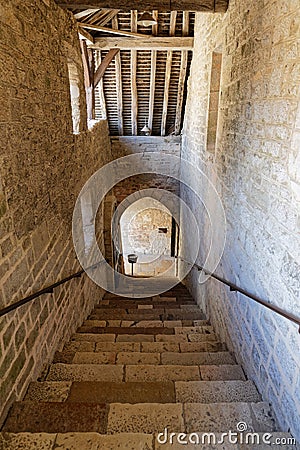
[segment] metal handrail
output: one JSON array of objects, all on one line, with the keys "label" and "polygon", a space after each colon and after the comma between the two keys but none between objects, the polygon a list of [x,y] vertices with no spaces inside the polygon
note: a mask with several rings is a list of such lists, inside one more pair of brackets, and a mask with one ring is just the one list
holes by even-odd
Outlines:
[{"label": "metal handrail", "polygon": [[18,301],[1,309],[0,310],[0,317],[5,315],[14,310],[35,299],[44,294],[53,293],[53,289],[73,279],[78,278],[84,273],[88,270],[93,269],[100,265],[104,260],[103,260],[91,266],[84,270],[83,269],[67,277],[63,278],[63,279],[44,288],[30,295],[25,297]]},{"label": "metal handrail", "polygon": [[299,326],[299,334],[300,332],[300,318],[291,313],[288,312],[277,306],[270,303],[251,293],[231,282],[217,275],[213,272],[211,272],[203,267],[195,263],[190,262],[179,256],[177,258],[190,265],[202,271],[206,274],[228,286],[230,289],[230,291],[236,291],[251,299],[287,319],[291,321]]}]

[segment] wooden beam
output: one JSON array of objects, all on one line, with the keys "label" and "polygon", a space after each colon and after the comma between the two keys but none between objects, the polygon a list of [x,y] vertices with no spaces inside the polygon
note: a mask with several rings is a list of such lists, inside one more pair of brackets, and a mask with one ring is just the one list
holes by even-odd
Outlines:
[{"label": "wooden beam", "polygon": [[[157,50],[152,50],[151,53],[151,65],[150,82],[149,105],[148,126],[152,133],[153,123],[154,108],[155,92],[156,73],[157,55]],[[152,33],[153,35],[157,35],[158,31],[158,24],[152,26]],[[158,22],[158,11],[154,10],[152,14],[153,18]]]},{"label": "wooden beam", "polygon": [[87,44],[92,45],[95,43],[94,38],[91,34],[82,28],[80,28],[78,32],[80,39],[82,39],[86,40]]},{"label": "wooden beam", "polygon": [[[131,111],[131,115],[132,135],[137,135],[138,133],[137,127],[138,107],[137,79],[137,50],[131,50]],[[137,19],[138,15],[137,10],[131,10],[131,30],[133,33],[137,33]]]},{"label": "wooden beam", "polygon": [[[167,53],[166,69],[165,76],[164,95],[163,104],[163,108],[161,126],[161,135],[165,137],[166,131],[166,126],[168,106],[169,96],[169,91],[171,74],[172,64],[172,59],[173,53],[170,49]],[[170,36],[174,36],[175,32],[176,26],[177,11],[172,11],[170,18],[170,33],[169,31]]]},{"label": "wooden beam", "polygon": [[80,41],[80,45],[81,49],[82,59],[84,74],[84,78],[85,88],[89,88],[93,83],[93,75],[90,69],[86,42],[84,41]]},{"label": "wooden beam", "polygon": [[[97,87],[99,94],[99,98],[102,110],[102,115],[104,120],[107,120],[107,116],[106,101],[104,92],[103,77],[102,77]],[[97,51],[99,52],[96,52],[96,60],[97,66],[98,68],[101,63],[101,51]]]},{"label": "wooden beam", "polygon": [[104,26],[116,17],[120,10],[116,9],[113,9],[113,10],[109,12],[105,18],[98,23],[99,26]]},{"label": "wooden beam", "polygon": [[[118,119],[118,127],[119,135],[123,135],[124,133],[123,120],[123,105],[122,82],[122,76],[121,57],[120,52],[118,52],[115,57],[116,84],[117,103]],[[116,16],[112,19],[112,26],[114,29],[118,29],[118,20]]]},{"label": "wooden beam", "polygon": [[[178,85],[177,102],[176,108],[175,127],[175,135],[180,134],[181,125],[182,111],[184,91],[187,70],[188,56],[188,51],[182,51],[181,56],[181,61],[179,79]],[[189,12],[185,11],[183,13],[183,25],[182,32],[183,36],[187,36],[189,33]]]},{"label": "wooden beam", "polygon": [[103,76],[107,68],[112,61],[115,56],[119,51],[119,49],[111,49],[106,55],[104,59],[102,61],[100,65],[96,71],[94,75],[94,86],[95,88]]},{"label": "wooden beam", "polygon": [[86,42],[81,40],[80,42],[82,58],[84,73],[84,79],[86,95],[87,112],[87,116],[88,120],[94,119],[94,95],[93,76],[93,72],[91,69],[91,65],[87,47]]},{"label": "wooden beam", "polygon": [[108,28],[96,25],[91,25],[87,23],[77,22],[78,26],[82,27],[83,28],[95,31],[101,31],[101,32],[114,34],[122,36],[138,38],[144,39],[148,37],[150,39],[151,35],[140,34],[136,32],[130,32],[118,30],[115,30],[111,28]]},{"label": "wooden beam", "polygon": [[175,11],[179,10],[184,11],[217,12],[226,12],[228,7],[229,0],[153,0],[129,0],[56,0],[57,4],[64,8],[84,9],[97,8],[102,8],[113,9],[115,8],[126,11],[130,11],[133,6],[138,10],[142,11],[155,9],[161,12]]},{"label": "wooden beam", "polygon": [[82,11],[78,13],[74,14],[74,16],[77,20],[87,16],[100,10],[98,9],[89,9]]},{"label": "wooden beam", "polygon": [[145,39],[126,38],[114,37],[107,37],[95,38],[95,44],[89,46],[90,48],[102,50],[107,50],[113,48],[120,48],[120,50],[156,50],[160,51],[175,50],[181,51],[182,50],[193,50],[194,38],[190,37],[153,37],[144,35]]}]

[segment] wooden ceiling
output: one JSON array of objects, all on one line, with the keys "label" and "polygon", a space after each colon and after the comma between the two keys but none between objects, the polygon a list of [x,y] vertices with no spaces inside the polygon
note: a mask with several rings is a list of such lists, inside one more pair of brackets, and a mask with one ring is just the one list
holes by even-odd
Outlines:
[{"label": "wooden ceiling", "polygon": [[160,11],[160,12],[165,11],[165,12],[174,10],[212,12],[226,12],[229,0],[56,0],[61,7],[68,8],[88,9],[89,8],[104,8],[108,9],[117,8],[121,10],[128,11],[132,9],[143,10],[149,10],[154,9]]},{"label": "wooden ceiling", "polygon": [[[157,25],[145,27],[137,23],[143,11],[111,9],[84,7],[91,6],[78,1],[66,2],[57,2],[68,6],[78,23],[84,65],[89,119],[107,118],[111,135],[141,135],[144,126],[148,125],[152,135],[180,134],[182,124],[186,94],[186,84],[192,56],[195,12],[170,10],[170,0],[168,11],[151,10],[151,14],[157,21]],[[218,1],[204,0],[202,4],[211,5],[214,11]],[[114,5],[118,6],[119,1],[113,1]],[[223,0],[218,5],[227,3]]]}]

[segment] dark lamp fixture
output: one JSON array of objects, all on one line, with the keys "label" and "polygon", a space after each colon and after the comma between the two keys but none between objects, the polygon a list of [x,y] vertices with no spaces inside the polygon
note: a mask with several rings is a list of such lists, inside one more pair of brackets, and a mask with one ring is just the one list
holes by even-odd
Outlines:
[{"label": "dark lamp fixture", "polygon": [[137,22],[137,24],[141,25],[145,27],[148,27],[152,26],[157,25],[157,22],[149,12],[146,11],[143,13],[142,14]]}]

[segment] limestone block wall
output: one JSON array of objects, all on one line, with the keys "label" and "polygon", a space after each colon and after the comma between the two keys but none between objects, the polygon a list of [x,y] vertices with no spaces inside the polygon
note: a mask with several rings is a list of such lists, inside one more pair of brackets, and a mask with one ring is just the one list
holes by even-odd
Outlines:
[{"label": "limestone block wall", "polygon": [[[181,136],[168,136],[164,137],[154,136],[137,136],[129,137],[111,137],[112,158],[115,159],[137,153],[144,153],[144,154],[156,152],[161,153],[165,153],[179,157],[180,157],[181,147]],[[119,204],[129,195],[142,189],[152,188],[165,189],[179,195],[179,183],[176,179],[169,177],[165,177],[161,175],[145,174],[127,178],[126,180],[125,180],[117,184],[114,188],[114,193]],[[178,174],[178,168],[174,165],[174,175]]]},{"label": "limestone block wall", "polygon": [[[196,14],[195,47],[190,79],[182,147],[182,156],[204,171],[216,187],[223,202],[227,219],[227,239],[223,256],[217,273],[269,301],[300,316],[300,260],[299,217],[300,193],[299,164],[300,160],[299,129],[300,117],[299,92],[299,2],[292,0],[261,0],[257,1],[231,0],[228,12],[224,15]],[[203,285],[198,284],[199,273],[194,269],[187,280],[187,284],[207,313],[220,335],[237,354],[248,376],[254,379],[264,399],[271,402],[281,426],[289,430],[300,440],[300,341],[297,326],[226,288],[216,281],[210,281]],[[210,94],[211,72],[213,52],[222,52],[219,109],[215,146],[208,134]],[[208,250],[210,223],[205,211],[198,208],[196,213],[202,235],[199,263],[203,262]],[[209,192],[202,189],[202,195],[208,199]],[[182,198],[189,197],[182,188]]]},{"label": "limestone block wall", "polygon": [[[101,121],[91,131],[87,130],[86,108],[80,48],[74,19],[50,0],[14,0],[7,2],[0,0],[0,96],[1,100],[0,123],[0,309],[80,269],[73,247],[71,231],[73,207],[77,196],[84,183],[94,172],[111,158],[107,122]],[[72,334],[102,294],[101,289],[94,285],[85,275],[39,298],[0,319],[0,415],[2,421],[12,401],[22,397],[30,380],[40,375],[43,365],[51,360],[54,353]],[[73,130],[69,78],[70,63],[77,76],[76,108],[81,112],[76,118],[77,134],[73,134]]]}]

